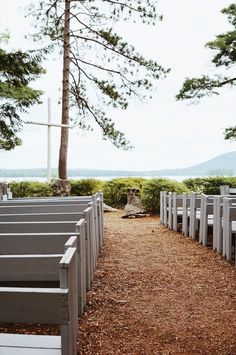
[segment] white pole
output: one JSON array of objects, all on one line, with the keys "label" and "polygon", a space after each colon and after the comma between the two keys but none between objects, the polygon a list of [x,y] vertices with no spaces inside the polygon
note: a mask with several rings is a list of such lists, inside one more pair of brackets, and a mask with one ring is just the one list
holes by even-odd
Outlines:
[{"label": "white pole", "polygon": [[50,183],[51,181],[51,126],[51,101],[49,97],[48,100],[48,138],[47,161],[47,182]]},{"label": "white pole", "polygon": [[67,125],[65,124],[53,123],[51,120],[51,101],[49,97],[48,100],[48,122],[30,121],[26,121],[23,123],[30,124],[40,125],[47,126],[48,128],[48,137],[47,156],[47,182],[50,183],[51,181],[51,128],[54,127],[59,127],[74,128],[74,126]]}]

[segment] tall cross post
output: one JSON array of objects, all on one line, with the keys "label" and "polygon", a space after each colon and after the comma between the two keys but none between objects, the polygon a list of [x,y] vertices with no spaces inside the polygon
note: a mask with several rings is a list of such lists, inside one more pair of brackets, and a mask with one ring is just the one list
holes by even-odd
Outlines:
[{"label": "tall cross post", "polygon": [[72,126],[64,124],[53,123],[51,120],[51,101],[49,97],[48,99],[48,122],[28,121],[24,122],[27,124],[41,125],[46,126],[48,127],[47,144],[47,182],[50,183],[51,181],[51,132],[51,128],[54,127],[75,128]]}]

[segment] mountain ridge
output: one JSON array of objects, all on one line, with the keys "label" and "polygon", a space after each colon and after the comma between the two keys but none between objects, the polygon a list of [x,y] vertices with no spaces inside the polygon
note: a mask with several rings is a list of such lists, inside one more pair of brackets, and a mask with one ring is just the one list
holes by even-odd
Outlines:
[{"label": "mountain ridge", "polygon": [[[68,175],[70,178],[75,177],[89,177],[110,176],[114,177],[131,176],[178,176],[188,176],[201,175],[205,176],[222,175],[236,175],[236,151],[232,151],[217,156],[211,159],[201,163],[185,168],[170,169],[152,170],[143,171],[141,170],[132,171],[128,170],[116,170],[94,169],[68,169]],[[48,171],[44,168],[37,168],[33,169],[0,169],[0,177],[46,177]],[[57,169],[53,167],[52,172],[52,176],[57,176]]]}]

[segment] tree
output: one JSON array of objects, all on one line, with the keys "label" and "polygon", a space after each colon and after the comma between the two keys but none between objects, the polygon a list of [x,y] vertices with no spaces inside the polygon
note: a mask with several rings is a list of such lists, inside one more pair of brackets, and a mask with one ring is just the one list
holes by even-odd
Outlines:
[{"label": "tree", "polygon": [[[144,99],[150,93],[155,81],[168,73],[170,69],[165,69],[155,61],[146,59],[116,33],[114,28],[118,22],[141,21],[146,24],[154,24],[162,17],[157,15],[155,0],[49,0],[34,2],[29,9],[29,13],[37,17],[38,29],[35,39],[48,37],[55,48],[64,49],[63,87],[62,92],[62,123],[68,124],[70,119],[74,120],[82,129],[93,129],[94,121],[100,128],[104,139],[109,139],[117,148],[130,149],[130,144],[126,139],[124,134],[117,129],[109,115],[109,108],[127,109],[130,97],[134,96]],[[62,129],[59,165],[59,178],[67,179],[67,165],[66,161],[68,141],[68,129]]]},{"label": "tree", "polygon": [[41,94],[41,91],[33,89],[29,86],[29,83],[37,78],[44,72],[40,64],[41,62],[41,55],[32,51],[24,52],[20,51],[21,50],[8,52],[2,48],[3,44],[8,40],[8,34],[0,34],[0,149],[10,150],[21,144],[21,141],[17,135],[17,133],[21,130],[22,126],[21,114],[26,112],[33,105],[40,102],[39,98]]},{"label": "tree", "polygon": [[[230,24],[233,26],[233,30],[216,36],[216,39],[206,44],[206,47],[216,51],[212,61],[216,68],[223,68],[228,70],[229,74],[235,69],[236,59],[236,4],[231,4],[228,8],[224,8],[221,12],[227,15]],[[220,89],[226,86],[236,86],[236,79],[235,75],[231,75],[224,76],[216,74],[215,77],[209,77],[208,75],[204,75],[200,78],[188,78],[185,80],[181,89],[177,96],[176,95],[177,100],[183,100],[187,99],[194,100],[198,100],[206,96],[219,95]],[[226,139],[236,140],[236,127],[232,127],[226,128],[224,134]]]}]

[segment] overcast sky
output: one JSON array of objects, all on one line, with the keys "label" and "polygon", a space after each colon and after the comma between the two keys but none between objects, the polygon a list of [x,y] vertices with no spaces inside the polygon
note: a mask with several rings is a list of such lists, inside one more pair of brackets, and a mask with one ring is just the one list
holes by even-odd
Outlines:
[{"label": "overcast sky", "polygon": [[[103,141],[99,129],[92,132],[80,132],[76,129],[70,131],[69,155],[68,160],[69,168],[148,170],[167,168],[187,167],[204,161],[226,152],[236,150],[236,143],[229,143],[223,139],[224,128],[236,123],[235,91],[230,89],[223,89],[221,95],[213,98],[205,98],[197,105],[191,105],[187,102],[176,102],[175,97],[185,78],[205,74],[214,73],[214,67],[211,62],[212,52],[204,47],[205,43],[214,39],[215,35],[230,29],[226,16],[220,13],[221,9],[233,2],[224,0],[158,0],[159,12],[164,15],[164,20],[155,27],[150,27],[132,24],[120,27],[119,31],[147,57],[157,60],[162,66],[171,68],[171,72],[167,78],[159,81],[157,89],[153,94],[153,99],[143,103],[131,102],[129,108],[125,111],[112,111],[112,118],[135,147],[131,152],[120,151],[107,141]],[[23,145],[10,152],[0,151],[0,168],[27,168],[46,167],[47,161],[47,128],[33,125],[26,125],[22,133]],[[29,49],[33,46],[24,40],[24,35],[30,31],[30,20],[24,17],[24,12],[20,8],[31,1],[25,0],[0,0],[0,32],[8,29],[12,36],[10,48]],[[52,102],[52,121],[60,123],[60,108],[57,103],[58,99],[58,91],[61,81],[61,62],[50,61],[44,64],[48,72],[35,85],[44,91],[43,105],[31,109],[29,114],[25,119],[47,122],[47,98],[50,97]],[[59,144],[59,128],[53,128],[53,139],[52,166],[57,167]]]}]

